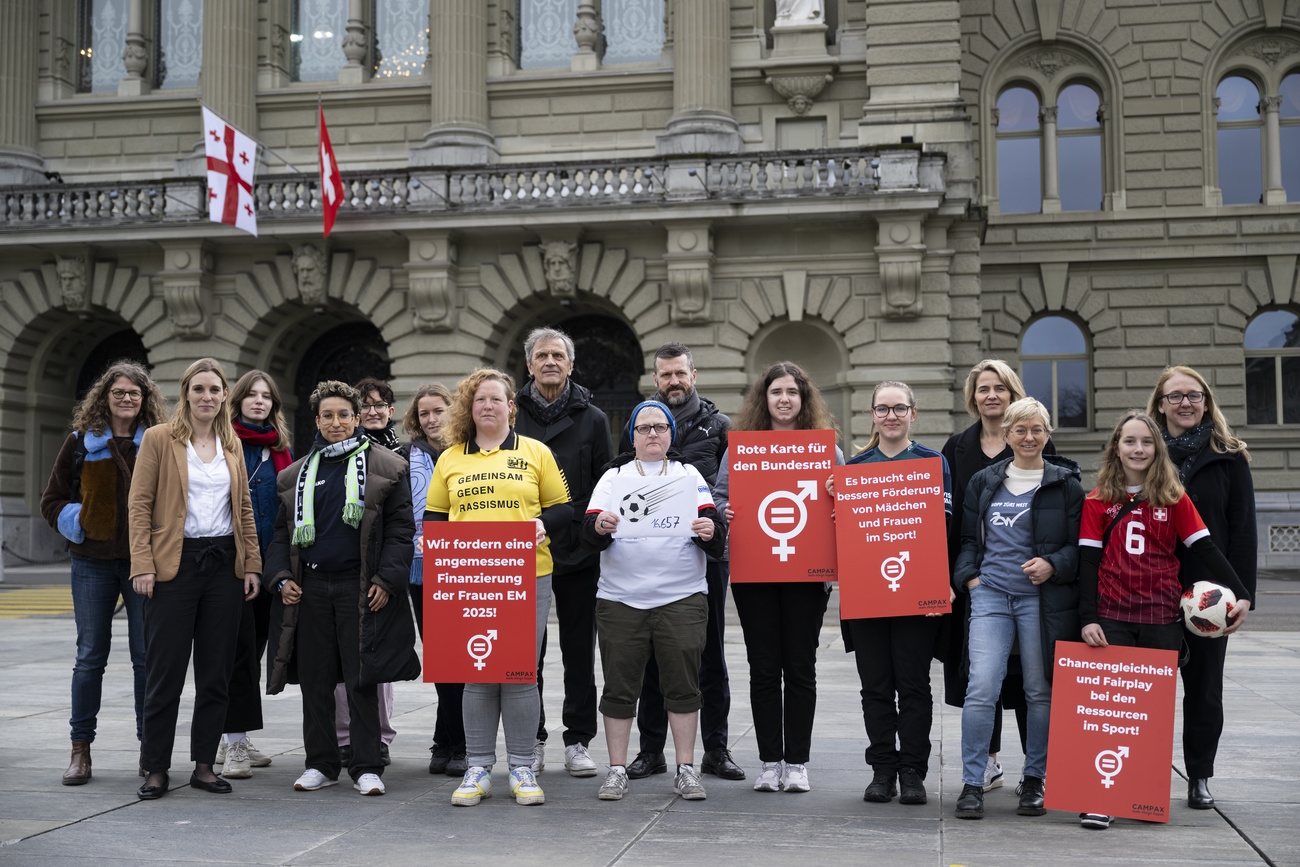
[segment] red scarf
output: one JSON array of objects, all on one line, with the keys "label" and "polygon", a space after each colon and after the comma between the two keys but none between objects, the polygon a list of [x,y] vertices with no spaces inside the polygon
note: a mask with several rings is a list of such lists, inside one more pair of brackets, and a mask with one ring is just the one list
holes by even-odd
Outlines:
[{"label": "red scarf", "polygon": [[[273,447],[280,437],[274,429],[263,432],[255,431],[243,425],[240,419],[233,419],[234,430],[242,441],[247,444],[266,447]],[[273,468],[277,474],[292,463],[292,458],[288,449],[271,449]]]}]

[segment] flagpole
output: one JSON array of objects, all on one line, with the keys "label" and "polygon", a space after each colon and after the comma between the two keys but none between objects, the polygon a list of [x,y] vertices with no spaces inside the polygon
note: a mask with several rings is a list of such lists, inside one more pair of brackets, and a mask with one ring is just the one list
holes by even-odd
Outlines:
[{"label": "flagpole", "polygon": [[[251,135],[222,117],[223,122],[235,130],[256,143],[258,147],[277,158],[286,166],[295,173],[299,174],[303,174],[300,170],[277,152],[264,144],[256,137]],[[196,98],[196,101],[203,107],[216,114],[220,115],[200,98]]]}]

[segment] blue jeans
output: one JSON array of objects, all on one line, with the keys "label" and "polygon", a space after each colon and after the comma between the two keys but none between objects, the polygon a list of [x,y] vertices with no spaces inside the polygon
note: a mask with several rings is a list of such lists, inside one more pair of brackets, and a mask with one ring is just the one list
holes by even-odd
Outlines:
[{"label": "blue jeans", "polygon": [[1014,596],[979,584],[970,591],[971,610],[968,638],[970,669],[968,687],[962,713],[963,784],[982,786],[994,720],[995,705],[999,697],[1013,643],[1018,639],[1027,709],[1027,743],[1023,775],[1045,779],[1051,696],[1051,688],[1044,669],[1041,637],[1040,600],[1038,595]]},{"label": "blue jeans", "polygon": [[143,621],[143,598],[131,588],[129,560],[100,560],[71,555],[71,590],[77,634],[77,654],[71,684],[71,740],[95,741],[98,714],[101,704],[103,676],[111,647],[113,614],[120,593],[125,602],[130,656],[134,674],[134,693],[137,739],[141,739],[145,688],[145,643]]}]

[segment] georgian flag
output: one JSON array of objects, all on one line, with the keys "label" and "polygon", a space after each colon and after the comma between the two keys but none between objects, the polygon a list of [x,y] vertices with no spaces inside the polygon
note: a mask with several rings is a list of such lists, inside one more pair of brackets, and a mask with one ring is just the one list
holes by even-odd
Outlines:
[{"label": "georgian flag", "polygon": [[207,181],[209,214],[212,221],[232,225],[257,237],[256,206],[253,196],[253,184],[257,158],[257,142],[231,126],[207,107],[203,107],[203,125],[207,167]]},{"label": "georgian flag", "polygon": [[319,106],[319,154],[320,188],[324,225],[324,236],[327,238],[333,226],[344,195],[344,190],[338,166],[329,136],[323,112],[323,106]]}]

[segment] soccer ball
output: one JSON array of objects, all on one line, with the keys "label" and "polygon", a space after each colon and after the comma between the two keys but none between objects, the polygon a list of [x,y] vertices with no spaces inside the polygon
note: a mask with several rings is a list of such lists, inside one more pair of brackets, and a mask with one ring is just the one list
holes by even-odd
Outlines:
[{"label": "soccer ball", "polygon": [[1198,581],[1183,594],[1180,605],[1187,630],[1198,636],[1207,637],[1221,637],[1228,624],[1228,618],[1237,601],[1234,593],[1227,588],[1209,581]]},{"label": "soccer ball", "polygon": [[646,515],[647,507],[645,497],[637,493],[630,493],[624,497],[620,503],[619,510],[621,516],[627,520],[634,522],[641,520]]}]

